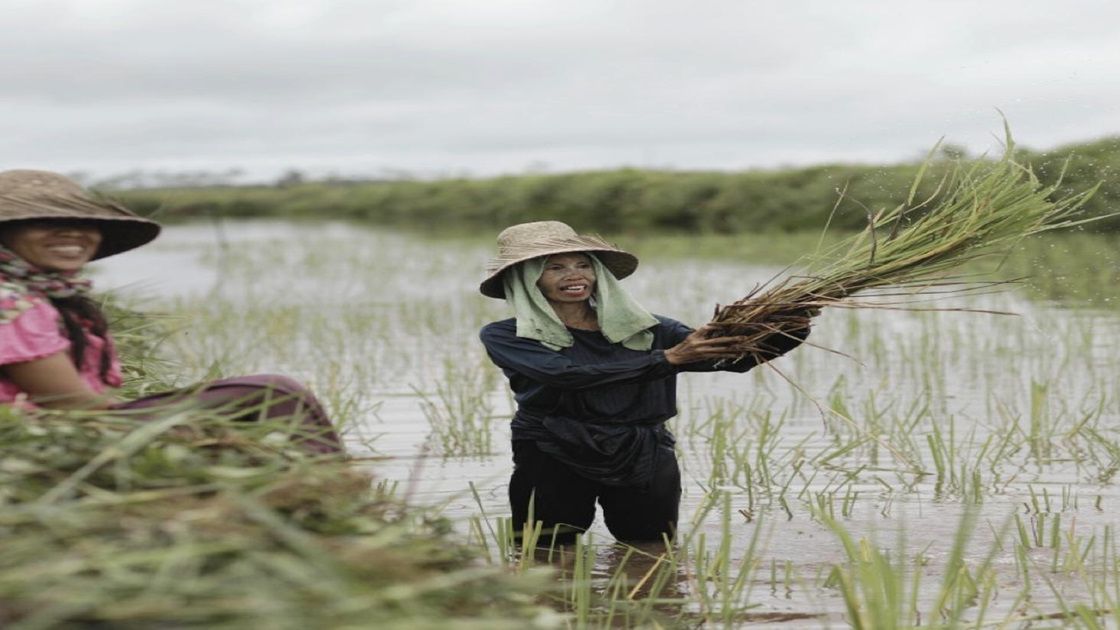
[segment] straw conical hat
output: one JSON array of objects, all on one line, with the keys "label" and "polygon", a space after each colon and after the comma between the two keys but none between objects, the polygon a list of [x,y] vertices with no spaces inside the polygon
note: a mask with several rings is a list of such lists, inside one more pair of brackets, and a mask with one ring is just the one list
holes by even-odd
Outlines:
[{"label": "straw conical hat", "polygon": [[480,285],[480,292],[489,297],[501,299],[505,297],[502,276],[505,270],[525,260],[559,253],[592,252],[619,279],[632,274],[638,265],[638,258],[616,247],[597,236],[577,234],[573,228],[560,221],[539,221],[519,224],[507,228],[498,235],[498,256],[490,261],[486,268],[488,276]]},{"label": "straw conical hat", "polygon": [[0,227],[9,222],[36,220],[78,220],[95,222],[101,230],[102,241],[94,260],[132,249],[153,240],[159,233],[160,227],[157,223],[137,216],[118,202],[92,194],[70,179],[53,172],[32,170],[12,170],[0,172]]}]

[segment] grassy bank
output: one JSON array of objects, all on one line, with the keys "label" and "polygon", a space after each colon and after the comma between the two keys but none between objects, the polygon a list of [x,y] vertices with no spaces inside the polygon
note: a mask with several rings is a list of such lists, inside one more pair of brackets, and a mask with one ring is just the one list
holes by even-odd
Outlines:
[{"label": "grassy bank", "polygon": [[[649,231],[723,233],[817,229],[824,225],[842,190],[846,191],[832,225],[840,229],[858,229],[865,225],[868,208],[892,207],[904,200],[920,161],[889,165],[828,164],[805,168],[732,172],[688,172],[627,169],[593,172],[429,181],[319,182],[280,186],[192,188],[119,191],[118,196],[143,213],[160,212],[165,218],[230,217],[283,217],[352,219],[384,225],[417,226],[429,229],[495,228],[518,222],[546,218],[563,218],[578,228],[607,233],[641,233]],[[1114,212],[1120,197],[1120,138],[1108,138],[1042,152],[1020,151],[1019,160],[1032,165],[1044,183],[1057,181],[1070,158],[1063,180],[1068,191],[1082,191],[1102,181],[1104,185],[1084,209],[1088,216]],[[956,155],[946,152],[936,157],[926,186],[936,186],[937,176]],[[1120,219],[1115,217],[1094,226],[1094,231],[1120,230]]]}]

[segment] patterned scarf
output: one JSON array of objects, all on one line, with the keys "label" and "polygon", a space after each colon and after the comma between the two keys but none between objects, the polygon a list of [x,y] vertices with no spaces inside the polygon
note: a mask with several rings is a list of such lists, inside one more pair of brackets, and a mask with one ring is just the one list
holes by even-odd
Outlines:
[{"label": "patterned scarf", "polygon": [[0,324],[9,323],[34,306],[33,297],[63,298],[88,294],[92,283],[87,279],[79,277],[76,272],[46,272],[38,269],[7,248],[0,246]]}]

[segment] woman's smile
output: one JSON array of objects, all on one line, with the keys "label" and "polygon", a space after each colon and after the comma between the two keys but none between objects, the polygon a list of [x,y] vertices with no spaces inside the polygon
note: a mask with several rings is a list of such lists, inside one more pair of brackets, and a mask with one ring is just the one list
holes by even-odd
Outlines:
[{"label": "woman's smile", "polygon": [[537,284],[544,296],[551,302],[576,302],[589,299],[592,294],[596,279],[594,268],[589,257],[584,254],[573,253],[571,254],[555,254],[548,258]]},{"label": "woman's smile", "polygon": [[31,265],[45,271],[78,271],[95,256],[102,240],[101,232],[94,223],[62,221],[37,221],[28,223],[12,225],[0,233],[0,242]]},{"label": "woman's smile", "polygon": [[587,292],[589,288],[589,284],[582,282],[574,284],[566,285],[562,285],[559,287],[561,292],[574,296],[581,296]]}]

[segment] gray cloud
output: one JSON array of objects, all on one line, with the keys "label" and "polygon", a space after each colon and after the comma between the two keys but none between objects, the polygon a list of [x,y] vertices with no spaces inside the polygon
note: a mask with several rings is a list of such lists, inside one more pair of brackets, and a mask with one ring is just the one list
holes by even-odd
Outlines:
[{"label": "gray cloud", "polygon": [[993,0],[986,2],[810,1],[780,5],[731,0],[686,3],[648,0],[350,2],[95,0],[9,0],[0,16],[0,138],[0,167],[33,166],[107,174],[127,169],[223,169],[237,165],[262,178],[288,167],[356,174],[399,168],[424,173],[499,173],[547,163],[554,170],[634,165],[688,168],[740,168],[831,161],[887,161],[913,157],[942,136],[979,152],[992,146],[1001,124],[995,107],[1005,111],[1021,141],[1036,148],[1118,133],[1120,51],[1112,32],[1120,19],[1120,5],[1087,0],[1064,2]]}]

